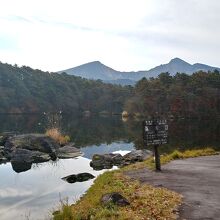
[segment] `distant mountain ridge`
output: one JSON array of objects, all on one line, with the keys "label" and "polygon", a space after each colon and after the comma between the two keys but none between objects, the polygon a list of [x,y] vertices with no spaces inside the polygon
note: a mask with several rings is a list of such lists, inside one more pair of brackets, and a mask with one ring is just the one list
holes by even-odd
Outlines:
[{"label": "distant mountain ridge", "polygon": [[153,77],[157,77],[160,73],[164,72],[168,72],[172,75],[175,75],[177,72],[191,74],[197,72],[201,70],[206,72],[209,71],[214,71],[215,69],[220,70],[220,68],[207,65],[199,63],[191,64],[179,58],[173,58],[169,63],[160,65],[153,68],[149,70],[144,71],[140,71],[134,72],[135,71],[127,72],[123,72],[115,70],[103,64],[99,61],[96,61],[88,63],[72,68],[61,71],[58,73],[65,72],[68,74],[78,76],[89,79],[93,79],[98,80],[98,79],[114,84],[133,85],[137,81],[144,77],[148,78]]}]

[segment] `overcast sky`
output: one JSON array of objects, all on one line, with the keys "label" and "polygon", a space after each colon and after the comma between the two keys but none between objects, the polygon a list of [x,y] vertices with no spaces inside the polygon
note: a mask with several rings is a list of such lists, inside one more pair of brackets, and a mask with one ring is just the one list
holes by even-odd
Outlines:
[{"label": "overcast sky", "polygon": [[44,70],[53,71],[61,70],[79,65],[88,62],[98,60],[107,65],[117,70],[146,70],[160,64],[169,62],[169,60],[175,57],[181,58],[191,63],[200,62],[220,67],[220,0],[214,0],[94,0],[0,0],[0,61],[20,65],[26,65]]}]

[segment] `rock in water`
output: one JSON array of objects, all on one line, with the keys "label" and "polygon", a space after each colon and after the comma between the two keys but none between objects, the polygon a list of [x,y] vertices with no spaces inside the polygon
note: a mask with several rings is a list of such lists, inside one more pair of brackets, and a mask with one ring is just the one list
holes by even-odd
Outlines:
[{"label": "rock in water", "polygon": [[88,180],[91,179],[95,178],[96,177],[89,173],[81,173],[76,175],[71,175],[61,178],[64,180],[68,182],[68,183],[83,182]]},{"label": "rock in water", "polygon": [[122,155],[120,154],[111,154],[111,158],[112,158],[113,165],[121,165],[119,164],[123,163],[124,159]]},{"label": "rock in water", "polygon": [[114,193],[109,193],[102,196],[101,201],[101,203],[105,206],[107,206],[112,203],[113,204],[119,206],[125,206],[130,205],[130,204],[127,199],[120,194],[116,192],[112,192]]},{"label": "rock in water", "polygon": [[51,158],[49,154],[44,153],[37,151],[32,151],[24,149],[15,149],[11,154],[11,162],[22,163],[37,163],[49,161]]},{"label": "rock in water", "polygon": [[16,132],[4,132],[0,134],[0,145],[5,145],[5,143],[8,138],[16,135]]},{"label": "rock in water", "polygon": [[4,147],[2,146],[0,146],[0,165],[2,163],[6,163],[8,161],[4,154]]},{"label": "rock in water", "polygon": [[6,158],[7,158],[13,162],[20,163],[32,163],[37,162],[35,163],[44,162],[50,160],[50,159],[55,160],[57,157],[56,152],[60,145],[54,141],[54,140],[47,136],[42,134],[27,134],[23,135],[19,135],[10,137],[6,140],[4,148],[4,153]]},{"label": "rock in water", "polygon": [[4,156],[4,152],[3,151],[2,153],[0,149],[0,164],[3,163],[4,163],[8,162],[7,158]]},{"label": "rock in water", "polygon": [[83,155],[82,154],[79,149],[75,148],[73,143],[69,143],[69,144],[62,147],[57,150],[57,157],[63,159],[73,158],[79,156]]},{"label": "rock in water", "polygon": [[139,162],[145,160],[151,156],[152,156],[152,152],[147,150],[134,150],[129,153],[123,156],[120,154],[112,154],[114,153],[100,155],[98,154],[93,155],[92,161],[90,162],[90,166],[93,167],[94,170],[109,169],[113,167],[114,165],[119,166],[123,166],[128,165],[132,163]]},{"label": "rock in water", "polygon": [[44,153],[53,154],[56,152],[56,148],[57,149],[61,146],[51,138],[45,135],[41,134],[25,134],[23,135],[19,135],[10,137],[6,140],[5,147],[5,151],[11,152],[16,149],[24,149],[32,151],[39,151]]},{"label": "rock in water", "polygon": [[7,161],[6,157],[5,159],[4,150],[4,146],[0,146],[0,163],[3,163]]},{"label": "rock in water", "polygon": [[111,169],[113,166],[114,165],[118,165],[122,163],[123,159],[123,157],[119,154],[115,154],[111,153],[109,154],[105,154],[101,155],[97,154],[93,155],[92,161],[90,162],[90,166],[93,167],[94,170]]},{"label": "rock in water", "polygon": [[57,157],[62,158],[73,158],[82,155],[79,149],[75,148],[72,143],[65,146],[62,146],[50,137],[43,134],[31,134],[15,135],[15,133],[7,132],[9,133],[4,133],[0,135],[0,145],[2,144],[5,146],[0,146],[0,163],[4,163],[10,161],[11,161],[13,169],[17,172],[25,171],[31,168],[31,163],[39,163],[57,159]]},{"label": "rock in water", "polygon": [[125,164],[127,163],[129,164],[137,162],[141,162],[141,161],[145,160],[151,156],[152,156],[152,152],[148,150],[134,150],[129,153],[125,155],[124,156],[123,158],[125,162]]}]

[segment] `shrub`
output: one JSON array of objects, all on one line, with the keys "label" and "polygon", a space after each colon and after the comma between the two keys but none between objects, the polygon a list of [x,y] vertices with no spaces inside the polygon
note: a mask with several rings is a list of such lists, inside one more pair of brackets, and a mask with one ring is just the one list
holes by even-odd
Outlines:
[{"label": "shrub", "polygon": [[50,128],[52,129],[47,129],[46,134],[46,135],[50,137],[60,144],[62,145],[68,143],[70,141],[70,137],[66,135],[67,136],[62,135],[58,128]]}]

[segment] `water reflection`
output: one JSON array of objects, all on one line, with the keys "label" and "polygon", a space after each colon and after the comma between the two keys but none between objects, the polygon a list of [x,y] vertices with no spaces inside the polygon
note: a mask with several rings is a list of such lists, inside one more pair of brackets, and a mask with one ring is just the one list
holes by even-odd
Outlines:
[{"label": "water reflection", "polygon": [[32,165],[32,163],[28,163],[22,162],[23,163],[18,162],[20,163],[15,162],[11,162],[12,168],[16,173],[24,172],[30,169],[31,169]]},{"label": "water reflection", "polygon": [[[113,143],[118,143],[118,147],[124,143],[134,143],[136,148],[141,148],[145,147],[143,143],[142,134],[142,121],[129,120],[125,122],[122,121],[121,117],[117,116],[109,117],[77,117],[73,115],[61,115],[58,123],[63,133],[67,134],[71,137],[71,141],[75,142],[76,147],[85,148],[84,152],[90,159],[93,151],[100,150],[106,148]],[[220,145],[220,120],[179,120],[175,121],[169,121],[169,143],[165,148],[169,151],[178,148],[182,149],[196,147],[212,146],[219,149]],[[11,131],[19,133],[27,133],[34,132],[44,133],[46,129],[50,126],[48,120],[48,116],[42,115],[0,115],[0,124],[1,122],[0,132]]]},{"label": "water reflection", "polygon": [[88,172],[96,176],[105,171],[94,171],[89,165],[90,160],[80,157],[77,159],[72,159],[60,160],[55,163],[45,163],[33,165],[31,169],[26,172],[17,174],[13,172],[9,163],[0,166],[0,220],[25,219],[24,212],[27,216],[30,212],[30,219],[44,219],[45,215],[54,208],[56,208],[58,201],[62,198],[69,197],[69,201],[72,203],[78,199],[90,186],[94,180],[85,181],[87,182],[70,184],[62,180],[61,178],[68,175],[84,172]]},{"label": "water reflection", "polygon": [[[19,166],[9,163],[0,165],[0,220],[25,219],[25,215],[30,215],[30,219],[42,219],[54,207],[56,207],[61,195],[62,198],[68,197],[71,203],[75,201],[90,187],[94,180],[90,180],[82,183],[69,184],[60,178],[73,174],[87,172],[96,176],[104,171],[94,171],[89,165],[93,154],[97,153],[102,154],[117,151],[121,151],[145,148],[142,137],[142,121],[128,120],[124,123],[120,117],[75,117],[72,115],[61,115],[59,121],[59,125],[63,133],[70,136],[75,145],[84,153],[84,157],[80,157],[76,159],[59,160],[55,162],[49,162],[38,164]],[[160,152],[168,152],[177,148],[179,149],[200,148],[206,146],[211,146],[220,149],[220,121],[198,121],[180,120],[178,121],[169,121],[169,144],[165,145],[160,148]],[[12,131],[18,133],[44,133],[46,129],[50,126],[46,115],[0,115],[0,132]],[[16,173],[13,169],[18,172],[26,170],[26,172]]]}]

